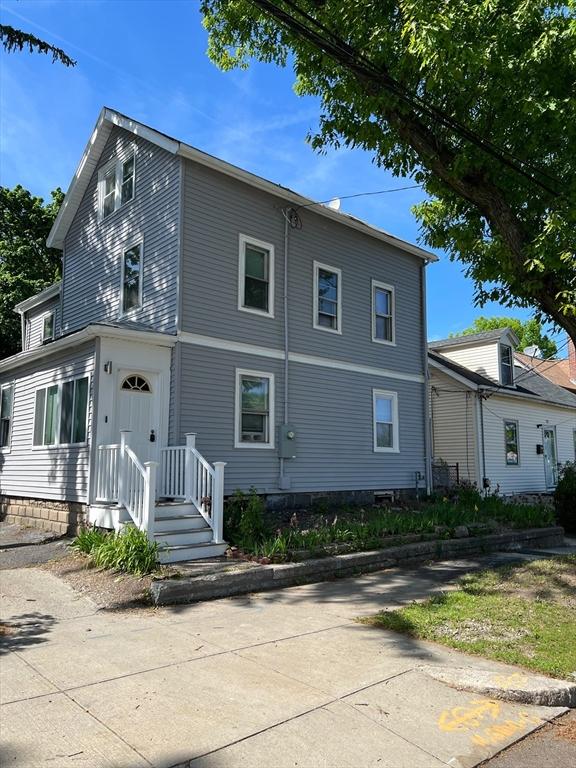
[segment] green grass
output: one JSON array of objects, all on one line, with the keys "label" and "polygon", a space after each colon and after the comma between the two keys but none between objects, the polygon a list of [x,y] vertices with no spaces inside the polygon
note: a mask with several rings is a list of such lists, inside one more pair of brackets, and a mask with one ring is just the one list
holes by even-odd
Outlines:
[{"label": "green grass", "polygon": [[140,530],[133,526],[128,526],[120,533],[106,533],[97,529],[90,528],[81,530],[70,546],[88,555],[91,561],[95,566],[133,574],[141,576],[151,573],[158,568],[158,546],[156,542],[150,542],[145,531]]},{"label": "green grass", "polygon": [[360,619],[364,623],[409,635],[415,638],[437,642],[462,651],[509,663],[520,665],[551,676],[571,679],[576,669],[576,555],[537,561],[519,566],[510,566],[467,575],[460,580],[458,589],[403,608]]}]

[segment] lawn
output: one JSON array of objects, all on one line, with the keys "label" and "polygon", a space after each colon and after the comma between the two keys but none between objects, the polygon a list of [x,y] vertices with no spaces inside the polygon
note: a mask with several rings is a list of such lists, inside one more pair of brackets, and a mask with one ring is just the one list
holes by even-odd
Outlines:
[{"label": "lawn", "polygon": [[457,589],[403,608],[360,619],[364,623],[446,645],[462,651],[521,666],[552,676],[573,680],[576,672],[576,554],[512,566],[508,566],[468,575],[459,580]]}]

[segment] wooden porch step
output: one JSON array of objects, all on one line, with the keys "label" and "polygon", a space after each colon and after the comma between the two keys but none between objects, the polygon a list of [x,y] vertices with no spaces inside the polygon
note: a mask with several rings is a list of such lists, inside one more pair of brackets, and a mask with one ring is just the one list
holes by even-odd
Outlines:
[{"label": "wooden porch step", "polygon": [[162,508],[156,507],[155,530],[158,533],[170,531],[182,531],[190,529],[199,530],[209,527],[204,517],[198,513],[183,514],[166,516],[162,512]]},{"label": "wooden porch step", "polygon": [[171,530],[161,532],[155,531],[154,538],[160,546],[193,546],[211,542],[213,538],[213,533],[211,527],[207,526],[201,529]]},{"label": "wooden porch step", "polygon": [[207,543],[189,546],[190,545],[184,545],[168,546],[159,551],[159,559],[162,564],[168,564],[177,562],[223,556],[228,547],[228,544],[215,544],[211,542]]}]

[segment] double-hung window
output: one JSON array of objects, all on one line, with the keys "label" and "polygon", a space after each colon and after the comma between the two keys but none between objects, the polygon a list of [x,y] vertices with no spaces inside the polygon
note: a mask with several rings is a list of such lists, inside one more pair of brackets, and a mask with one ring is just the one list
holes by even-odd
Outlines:
[{"label": "double-hung window", "polygon": [[42,339],[43,343],[49,342],[54,340],[54,331],[55,319],[54,312],[51,312],[44,316],[43,321]]},{"label": "double-hung window", "polygon": [[394,319],[395,307],[395,294],[392,286],[372,280],[372,340],[380,343],[391,344],[395,344],[395,323]]},{"label": "double-hung window", "polygon": [[87,437],[87,420],[89,381],[88,376],[41,388],[36,391],[33,446],[44,446],[76,444],[85,442]]},{"label": "double-hung window", "polygon": [[10,446],[12,420],[13,416],[14,384],[4,385],[0,390],[0,448],[9,448]]},{"label": "double-hung window", "polygon": [[398,411],[397,393],[380,390],[373,390],[373,447],[375,452],[399,452],[399,434]]},{"label": "double-hung window", "polygon": [[236,408],[235,447],[251,447],[274,448],[274,374],[243,370],[236,370]]},{"label": "double-hung window", "polygon": [[514,382],[513,357],[512,349],[510,346],[501,344],[500,347],[500,359],[501,381],[502,385],[512,385]]},{"label": "double-hung window", "polygon": [[240,235],[239,242],[239,276],[238,309],[244,311],[270,317],[274,317],[274,245]]},{"label": "double-hung window", "polygon": [[313,328],[341,333],[342,329],[342,277],[341,270],[318,262],[314,262],[314,309]]},{"label": "double-hung window", "polygon": [[504,423],[505,449],[505,460],[507,465],[519,465],[519,446],[518,421],[506,420]]},{"label": "double-hung window", "polygon": [[99,171],[99,206],[100,218],[104,219],[123,205],[133,199],[135,190],[135,157],[133,152],[126,160],[114,160]]},{"label": "double-hung window", "polygon": [[143,250],[142,243],[137,243],[124,250],[122,259],[121,280],[121,314],[123,315],[142,306],[142,264]]}]

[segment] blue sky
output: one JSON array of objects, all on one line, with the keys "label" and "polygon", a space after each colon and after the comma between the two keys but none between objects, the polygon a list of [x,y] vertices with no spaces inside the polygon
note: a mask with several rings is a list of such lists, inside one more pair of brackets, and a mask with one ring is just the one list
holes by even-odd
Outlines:
[{"label": "blue sky", "polygon": [[[24,29],[64,49],[77,63],[75,69],[52,63],[48,56],[0,53],[0,181],[9,188],[19,183],[46,199],[54,187],[67,188],[102,106],[109,106],[210,153],[317,200],[402,186],[409,183],[373,166],[368,153],[344,150],[319,156],[304,142],[307,132],[316,128],[319,110],[316,100],[297,97],[292,90],[293,74],[272,65],[253,64],[248,71],[220,72],[206,57],[207,37],[202,26],[198,0],[0,0],[1,23]],[[439,253],[441,261],[428,268],[428,337],[437,339],[467,327],[477,315],[511,314],[497,304],[478,309],[472,305],[472,283],[463,277],[461,266]],[[418,242],[418,226],[409,208],[423,197],[418,189],[342,201],[342,209],[411,242]],[[515,315],[526,319],[531,313],[517,310]]]}]

